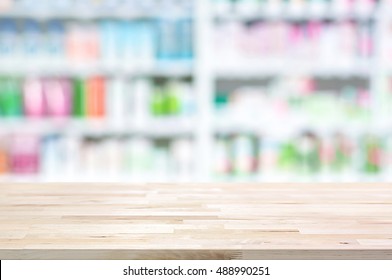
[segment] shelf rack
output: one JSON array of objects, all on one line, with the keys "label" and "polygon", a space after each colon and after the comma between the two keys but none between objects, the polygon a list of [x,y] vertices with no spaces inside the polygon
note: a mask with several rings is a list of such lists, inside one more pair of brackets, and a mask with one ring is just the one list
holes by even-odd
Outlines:
[{"label": "shelf rack", "polygon": [[[377,78],[391,73],[391,68],[386,65],[379,56],[380,45],[383,39],[383,34],[386,23],[390,22],[391,13],[387,2],[381,1],[380,5],[372,15],[328,13],[318,14],[275,14],[263,13],[248,15],[225,14],[225,15],[214,14],[211,0],[194,0],[193,14],[187,16],[194,18],[195,50],[195,59],[192,65],[187,64],[174,67],[153,67],[146,69],[128,69],[120,65],[107,65],[103,63],[86,67],[80,67],[73,65],[60,65],[48,67],[44,65],[30,65],[16,68],[5,64],[0,65],[0,75],[73,75],[86,76],[95,74],[112,75],[131,78],[140,76],[153,77],[180,78],[192,78],[197,98],[198,109],[196,117],[192,121],[184,122],[176,120],[160,121],[141,126],[133,123],[118,127],[106,122],[92,122],[68,121],[65,125],[60,125],[54,121],[0,121],[1,132],[14,131],[25,129],[30,129],[39,133],[62,131],[68,134],[87,135],[122,134],[126,133],[146,135],[152,137],[160,136],[171,137],[178,135],[192,135],[195,140],[195,151],[198,160],[194,176],[191,181],[207,182],[217,180],[211,173],[212,157],[214,150],[214,138],[216,133],[234,133],[244,131],[267,132],[272,130],[271,124],[262,126],[261,131],[259,124],[230,123],[226,125],[217,124],[214,120],[214,108],[212,103],[216,89],[217,80],[237,78],[245,80],[270,76],[280,76],[296,74],[304,74],[327,77],[360,77],[369,79],[372,94],[379,92]],[[374,57],[369,61],[361,61],[354,65],[343,67],[312,65],[298,66],[293,69],[286,68],[282,60],[274,68],[261,66],[250,67],[246,64],[227,67],[218,67],[214,62],[214,56],[211,38],[215,21],[233,20],[238,21],[251,21],[260,19],[267,20],[308,20],[327,19],[335,21],[349,19],[374,21],[376,33],[374,41],[378,43]],[[81,10],[77,12],[67,10],[59,12],[10,10],[6,12],[1,12],[0,16],[12,18],[33,18],[39,20],[57,19],[90,21],[104,19],[149,19],[159,17],[162,13],[131,13],[127,10],[122,10],[93,12],[85,10]],[[388,122],[379,117],[372,126],[353,126],[352,133],[371,131],[385,132],[392,127]],[[238,179],[249,181],[278,181],[283,177],[269,178],[257,176],[252,178]],[[43,178],[39,176],[21,178],[28,181],[35,180],[68,180],[63,177]],[[293,124],[290,128],[291,132],[300,130],[305,127],[309,128],[308,124]],[[313,128],[324,132],[339,128],[333,125],[321,127]],[[109,180],[116,181],[128,181],[129,177],[116,177]],[[18,177],[6,176],[2,180],[18,180]],[[353,175],[349,175],[347,181],[359,179]],[[77,175],[74,180],[90,180]],[[377,102],[375,102],[373,111],[377,112]],[[140,178],[142,182],[153,178]],[[287,133],[286,127],[282,127],[282,131]]]}]

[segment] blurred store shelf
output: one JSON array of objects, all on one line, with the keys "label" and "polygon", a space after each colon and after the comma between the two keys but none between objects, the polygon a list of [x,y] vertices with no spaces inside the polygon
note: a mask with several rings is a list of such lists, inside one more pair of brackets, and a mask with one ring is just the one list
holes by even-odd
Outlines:
[{"label": "blurred store shelf", "polygon": [[290,62],[290,60],[284,61],[275,61],[270,63],[266,61],[257,62],[253,61],[249,63],[232,63],[225,65],[219,65],[215,67],[216,78],[229,79],[241,78],[246,79],[259,78],[271,76],[302,75],[329,77],[337,77],[341,78],[354,77],[369,77],[372,72],[371,68],[369,67],[370,61],[362,61],[349,65],[336,65],[324,66],[321,64],[313,64],[313,65]]},{"label": "blurred store shelf", "polygon": [[10,120],[0,119],[0,134],[19,133],[49,134],[52,133],[63,133],[69,135],[91,136],[120,135],[134,134],[152,137],[172,137],[184,135],[193,135],[196,122],[192,119],[171,118],[151,119],[142,123],[131,122],[128,124],[120,124],[102,120],[76,120],[62,119],[52,120],[48,119],[38,120]]},{"label": "blurred store shelf", "polygon": [[182,62],[163,63],[150,67],[133,67],[123,63],[119,64],[107,63],[91,63],[87,64],[69,63],[68,64],[54,63],[48,63],[35,64],[31,63],[25,65],[22,63],[0,63],[0,75],[19,76],[26,76],[30,75],[39,76],[67,76],[71,77],[78,76],[87,76],[96,75],[120,77],[170,77],[175,78],[192,77],[193,73],[193,69],[192,64],[187,62],[181,63]]}]

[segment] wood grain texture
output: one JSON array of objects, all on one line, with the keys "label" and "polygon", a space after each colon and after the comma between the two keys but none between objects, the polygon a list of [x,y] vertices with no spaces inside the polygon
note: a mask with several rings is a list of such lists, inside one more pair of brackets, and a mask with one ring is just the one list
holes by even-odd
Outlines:
[{"label": "wood grain texture", "polygon": [[84,259],[126,259],[130,258],[143,259],[155,258],[172,259],[195,259],[268,258],[272,259],[287,258],[383,258],[392,259],[392,185],[386,184],[182,184],[146,184],[136,185],[114,184],[1,184],[0,189],[0,259]]}]

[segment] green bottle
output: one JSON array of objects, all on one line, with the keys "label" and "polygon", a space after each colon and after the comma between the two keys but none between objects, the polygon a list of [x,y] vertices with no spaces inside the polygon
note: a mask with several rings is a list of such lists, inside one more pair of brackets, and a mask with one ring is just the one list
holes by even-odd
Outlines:
[{"label": "green bottle", "polygon": [[370,135],[367,135],[364,140],[363,147],[364,145],[363,150],[365,154],[364,171],[367,174],[377,174],[381,171],[381,167],[382,161],[381,163],[382,155],[382,146],[378,138],[374,136]]},{"label": "green bottle", "polygon": [[334,135],[334,159],[332,163],[332,170],[338,173],[342,172],[347,169],[350,165],[351,160],[350,157],[350,149],[349,140],[343,135],[339,133],[338,133]]},{"label": "green bottle", "polygon": [[155,87],[155,88],[152,94],[150,102],[150,110],[152,115],[155,116],[161,116],[165,114],[164,109],[164,96],[162,91],[160,87]]},{"label": "green bottle", "polygon": [[279,167],[285,171],[293,172],[296,167],[297,167],[298,163],[298,152],[295,146],[292,142],[287,142],[282,145],[281,148],[278,161]]},{"label": "green bottle", "polygon": [[73,107],[73,116],[80,118],[82,118],[86,116],[87,106],[86,101],[87,97],[87,93],[86,86],[87,88],[86,82],[82,79],[78,78],[74,80],[73,86],[74,90]]},{"label": "green bottle", "polygon": [[22,95],[20,83],[20,80],[16,78],[0,78],[0,116],[9,117],[17,117],[22,115]]},{"label": "green bottle", "polygon": [[179,115],[181,111],[180,96],[179,88],[177,84],[175,82],[171,82],[165,89],[164,94],[164,102],[165,114],[168,115]]}]

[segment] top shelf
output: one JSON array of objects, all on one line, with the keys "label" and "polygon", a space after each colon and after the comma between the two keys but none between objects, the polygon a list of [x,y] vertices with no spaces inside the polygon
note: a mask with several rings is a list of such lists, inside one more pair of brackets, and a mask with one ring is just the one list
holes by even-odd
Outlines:
[{"label": "top shelf", "polygon": [[70,20],[89,20],[112,19],[127,19],[133,20],[144,19],[167,18],[193,18],[192,12],[180,11],[176,12],[176,11],[162,15],[159,10],[153,11],[143,11],[124,9],[101,9],[97,10],[93,9],[83,9],[73,10],[68,8],[66,9],[50,9],[36,10],[20,9],[0,10],[0,17],[7,17],[17,19],[32,18],[40,20],[49,20],[53,19]]},{"label": "top shelf", "polygon": [[360,21],[369,20],[375,20],[377,12],[365,13],[340,13],[334,12],[312,13],[308,12],[296,13],[289,13],[282,11],[275,13],[264,12],[260,11],[260,12],[248,14],[243,14],[234,12],[224,13],[218,13],[214,14],[214,19],[222,21],[245,21],[272,20],[297,21],[324,20],[340,21],[347,20],[356,20]]}]

